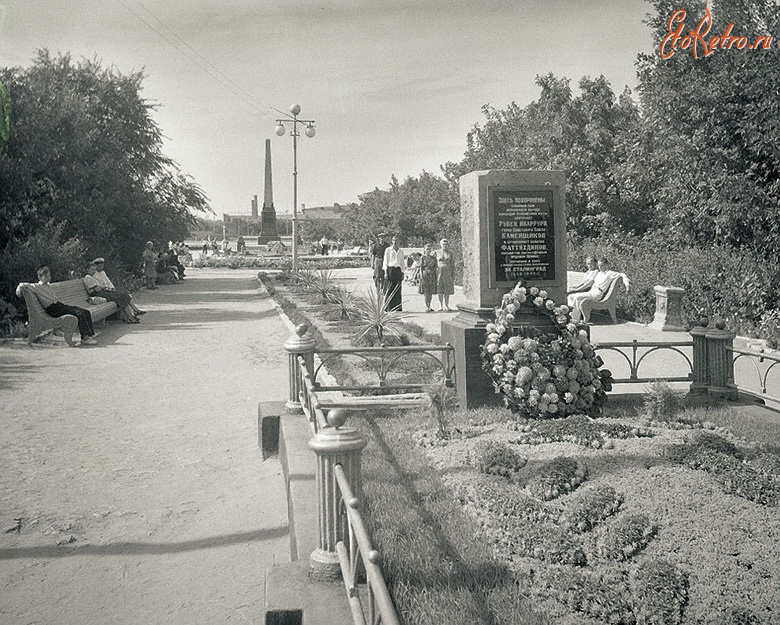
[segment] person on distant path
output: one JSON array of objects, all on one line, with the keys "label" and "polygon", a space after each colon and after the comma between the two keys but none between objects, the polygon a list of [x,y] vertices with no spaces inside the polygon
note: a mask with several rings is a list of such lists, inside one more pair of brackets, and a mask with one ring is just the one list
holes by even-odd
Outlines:
[{"label": "person on distant path", "polygon": [[158,261],[157,253],[153,250],[154,245],[152,241],[148,241],[145,246],[142,256],[144,267],[145,284],[147,289],[157,289],[156,282],[157,274],[156,269],[157,259]]},{"label": "person on distant path", "polygon": [[629,289],[629,280],[626,274],[617,272],[610,269],[610,265],[607,258],[603,257],[598,260],[598,271],[589,290],[582,292],[569,295],[568,302],[571,308],[571,317],[574,322],[579,323],[583,318],[583,312],[582,308],[583,302],[587,300],[600,301],[607,292],[615,279],[619,277],[623,280],[626,291]]},{"label": "person on distant path", "polygon": [[[128,293],[121,292],[114,288],[110,280],[102,269],[103,258],[98,258],[91,262],[88,267],[87,274],[83,279],[88,295],[93,296],[101,297],[107,300],[117,303],[120,310],[120,319],[126,323],[140,323],[136,316],[136,310],[131,301],[131,295]],[[104,286],[105,282],[109,283],[110,287]],[[100,265],[96,262],[100,260]]]},{"label": "person on distant path", "polygon": [[384,292],[390,298],[387,302],[387,310],[394,311],[402,311],[402,291],[404,260],[404,255],[403,250],[399,247],[397,236],[392,236],[391,245],[385,249],[384,255],[383,266],[386,281]]},{"label": "person on distant path", "polygon": [[432,244],[429,243],[424,246],[424,251],[419,261],[420,267],[418,292],[424,296],[426,312],[433,312],[431,305],[433,296],[437,290],[437,270],[438,262],[436,258],[432,253]]},{"label": "person on distant path", "polygon": [[579,293],[588,291],[592,287],[594,279],[598,273],[598,266],[595,257],[590,255],[586,257],[585,262],[587,269],[583,277],[582,281],[567,291],[567,295],[569,296],[569,305],[571,308],[571,295],[575,293]]},{"label": "person on distant path", "polygon": [[453,259],[449,247],[449,243],[447,239],[440,240],[440,249],[436,251],[435,255],[437,262],[437,275],[436,292],[438,296],[440,311],[445,310],[450,311],[449,302],[449,298],[454,292],[453,267]]},{"label": "person on distant path", "polygon": [[381,294],[385,286],[384,261],[384,254],[389,245],[385,242],[386,233],[381,233],[376,236],[376,240],[372,242],[369,247],[369,252],[371,259],[373,271],[373,277],[377,293]]},{"label": "person on distant path", "polygon": [[[51,273],[47,266],[43,266],[36,271],[40,282],[34,284],[30,283],[21,283],[17,288],[16,292],[19,297],[23,297],[23,289],[29,288],[33,291],[47,314],[53,317],[61,317],[68,314],[76,316],[81,337],[81,344],[88,345],[97,345],[90,311],[82,308],[65,304],[60,301],[50,285]],[[71,342],[70,337],[66,336],[66,342],[72,347],[77,346]]]}]

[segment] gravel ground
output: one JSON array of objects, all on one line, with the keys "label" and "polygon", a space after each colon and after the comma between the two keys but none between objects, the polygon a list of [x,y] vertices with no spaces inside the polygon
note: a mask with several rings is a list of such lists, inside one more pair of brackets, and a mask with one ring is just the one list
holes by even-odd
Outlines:
[{"label": "gravel ground", "polygon": [[0,624],[134,624],[263,623],[265,567],[289,560],[287,511],[280,465],[274,461],[261,462],[257,440],[257,402],[284,399],[287,388],[286,356],[281,346],[290,333],[255,279],[256,270],[223,271],[190,269],[183,284],[138,293],[134,301],[148,311],[140,325],[108,324],[98,335],[99,346],[70,349],[59,338],[31,349],[22,342],[6,342],[0,349]]}]

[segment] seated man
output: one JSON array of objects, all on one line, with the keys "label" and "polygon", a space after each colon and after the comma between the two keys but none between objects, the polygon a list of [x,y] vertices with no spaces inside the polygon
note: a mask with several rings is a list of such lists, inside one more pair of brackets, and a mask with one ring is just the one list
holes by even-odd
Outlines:
[{"label": "seated man", "polygon": [[598,260],[598,271],[595,276],[591,286],[587,291],[570,294],[568,298],[568,302],[571,309],[572,320],[579,323],[583,317],[583,311],[582,306],[583,302],[587,300],[598,301],[602,300],[615,279],[619,276],[623,281],[627,291],[629,287],[629,281],[625,273],[619,273],[611,270],[607,259],[603,257]]},{"label": "seated man", "polygon": [[[97,277],[98,271],[98,267],[93,260],[88,267],[87,274],[83,280],[89,296],[93,297],[97,296],[116,303],[119,307],[121,320],[127,323],[139,323],[130,301],[130,295],[126,293],[122,293],[114,289],[103,288]],[[106,272],[102,272],[104,276]]]},{"label": "seated man", "polygon": [[156,268],[157,276],[156,280],[158,284],[176,284],[179,282],[178,273],[174,267],[168,265],[168,254],[165,252],[159,252]]},{"label": "seated man", "polygon": [[571,298],[570,296],[574,293],[579,293],[588,291],[592,286],[595,278],[598,272],[597,262],[594,256],[588,255],[585,260],[587,270],[584,275],[582,281],[568,290],[566,295],[569,295],[569,306],[572,307]]},{"label": "seated man", "polygon": [[[109,291],[121,293],[127,295],[130,299],[130,306],[132,309],[133,317],[146,314],[146,311],[140,309],[133,303],[131,294],[125,290],[117,289],[104,270],[105,265],[105,261],[101,256],[91,262],[95,264],[96,270],[95,274],[90,273],[98,283],[102,291]],[[110,301],[115,301],[103,294],[97,293],[98,296],[104,297]]]},{"label": "seated man", "polygon": [[[96,345],[97,341],[95,340],[91,314],[88,310],[78,307],[65,304],[59,301],[50,284],[51,278],[51,272],[47,266],[43,266],[36,271],[40,282],[34,284],[30,283],[22,283],[17,287],[16,294],[21,297],[23,288],[30,288],[35,294],[46,313],[53,317],[60,317],[66,315],[73,315],[77,318],[81,339],[81,344],[90,345]],[[70,337],[66,335],[66,342],[71,346],[76,346],[71,342]]]}]

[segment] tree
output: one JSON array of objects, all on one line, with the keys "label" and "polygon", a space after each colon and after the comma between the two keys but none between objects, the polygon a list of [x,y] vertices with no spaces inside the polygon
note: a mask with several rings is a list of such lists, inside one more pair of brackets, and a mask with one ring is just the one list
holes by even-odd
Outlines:
[{"label": "tree", "polygon": [[482,125],[476,124],[466,137],[467,150],[461,163],[444,165],[445,174],[451,182],[468,171],[484,169],[561,169],[567,173],[566,194],[569,230],[584,235],[597,235],[620,229],[643,232],[653,224],[646,197],[626,189],[624,184],[633,180],[633,171],[627,164],[629,158],[639,147],[641,117],[628,89],[617,99],[603,75],[595,79],[584,77],[579,82],[580,95],[573,96],[569,79],[548,74],[535,79],[541,90],[540,97],[523,108],[513,102],[503,111],[489,106],[482,107],[486,120]]},{"label": "tree", "polygon": [[[654,178],[652,197],[657,213],[670,237],[684,244],[709,245],[715,243],[751,248],[760,256],[776,258],[780,250],[780,124],[780,51],[775,41],[769,49],[717,49],[707,56],[700,45],[695,59],[692,49],[676,48],[669,58],[661,58],[660,47],[669,30],[670,15],[682,6],[677,0],[654,0],[655,14],[647,21],[654,34],[655,52],[639,58],[639,90],[651,157],[646,163]],[[722,34],[731,22],[733,35],[745,35],[752,43],[756,36],[776,32],[780,23],[780,7],[768,0],[721,0],[711,3],[711,28],[708,37]],[[701,3],[683,2],[682,7],[686,12],[685,31],[696,28],[699,21],[707,15]]]},{"label": "tree", "polygon": [[[86,253],[110,257],[130,268],[138,266],[138,256],[146,240],[162,241],[184,239],[195,212],[207,209],[207,199],[197,184],[179,170],[178,165],[162,153],[162,132],[151,116],[155,107],[140,96],[143,75],[140,71],[124,75],[113,68],[104,69],[97,60],[74,63],[68,55],[53,57],[45,50],[39,52],[30,68],[0,68],[0,78],[12,98],[8,141],[0,153],[0,252],[10,258],[27,242],[46,230],[61,235],[61,242],[80,241]],[[34,275],[35,266],[26,268],[27,275],[0,275],[4,294],[18,281]]]}]

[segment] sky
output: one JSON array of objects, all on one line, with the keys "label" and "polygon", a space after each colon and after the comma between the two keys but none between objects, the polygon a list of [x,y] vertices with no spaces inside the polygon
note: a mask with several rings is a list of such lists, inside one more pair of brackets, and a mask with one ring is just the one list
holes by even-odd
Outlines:
[{"label": "sky", "polygon": [[203,188],[216,214],[250,214],[252,196],[257,195],[262,206],[266,139],[271,139],[274,203],[277,213],[291,213],[293,198],[293,148],[291,135],[275,135],[276,121],[295,103],[301,106],[300,118],[315,120],[316,136],[298,138],[298,202],[310,207],[357,201],[360,194],[388,187],[392,174],[401,180],[425,171],[440,174],[440,165],[463,158],[468,130],[483,120],[482,106],[504,108],[513,101],[522,106],[539,97],[535,76],[550,73],[571,79],[573,88],[582,76],[605,76],[617,94],[636,85],[635,63],[638,52],[651,52],[651,33],[643,21],[651,6],[644,0],[210,0],[0,0],[0,66],[29,66],[38,48],[99,61],[124,73],[144,71],[143,98],[160,106],[153,115],[165,136],[163,151]]}]

